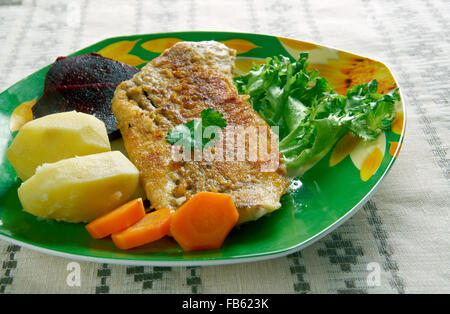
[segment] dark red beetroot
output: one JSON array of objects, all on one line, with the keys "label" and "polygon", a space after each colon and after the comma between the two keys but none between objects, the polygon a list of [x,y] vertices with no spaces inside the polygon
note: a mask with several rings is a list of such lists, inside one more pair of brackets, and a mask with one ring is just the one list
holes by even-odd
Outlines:
[{"label": "dark red beetroot", "polygon": [[94,53],[71,57],[59,57],[50,68],[46,76],[44,88],[44,94],[32,109],[34,118],[38,118],[49,114],[74,110],[94,115],[105,123],[110,140],[121,136],[116,127],[117,121],[112,111],[111,101],[113,97],[116,86],[121,82],[130,79],[139,69],[117,61],[107,58]]}]

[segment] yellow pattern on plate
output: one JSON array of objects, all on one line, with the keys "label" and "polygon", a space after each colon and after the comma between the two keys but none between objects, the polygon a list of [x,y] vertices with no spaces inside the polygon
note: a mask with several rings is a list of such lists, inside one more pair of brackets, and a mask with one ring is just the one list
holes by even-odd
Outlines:
[{"label": "yellow pattern on plate", "polygon": [[389,154],[392,156],[397,157],[398,154],[400,150],[401,146],[400,142],[399,142],[393,141],[395,142],[390,142]]},{"label": "yellow pattern on plate", "polygon": [[379,62],[352,54],[344,52],[339,52],[338,59],[332,59],[328,60],[327,64],[310,64],[309,68],[318,70],[322,77],[326,77],[335,90],[340,94],[345,95],[347,89],[359,84],[363,84],[368,82],[373,79],[378,80],[378,93],[385,94],[391,91],[397,87],[396,83],[389,70],[385,65]]},{"label": "yellow pattern on plate", "polygon": [[396,112],[395,115],[395,117],[391,125],[391,128],[393,132],[400,135],[402,133],[404,121],[404,113],[402,112]]},{"label": "yellow pattern on plate", "polygon": [[317,49],[319,46],[315,44],[291,39],[287,38],[279,37],[277,37],[278,39],[285,49],[289,49],[294,50],[298,52],[305,51],[309,51],[313,49]]},{"label": "yellow pattern on plate", "polygon": [[360,141],[355,147],[350,154],[351,159],[354,164],[360,171],[360,176],[363,181],[367,181],[376,171],[380,165],[383,158],[385,152],[386,142],[386,137],[383,131],[375,140],[371,141]]},{"label": "yellow pattern on plate", "polygon": [[232,39],[230,40],[220,41],[228,47],[236,50],[237,54],[242,54],[248,52],[253,49],[258,47],[253,43],[249,41],[240,39]]},{"label": "yellow pattern on plate", "polygon": [[33,100],[27,101],[22,103],[14,109],[14,110],[11,115],[10,120],[10,128],[11,132],[13,132],[17,131],[26,123],[32,120],[33,120],[33,118],[32,107],[36,104],[37,100],[37,96]]},{"label": "yellow pattern on plate", "polygon": [[329,164],[331,168],[339,163],[352,152],[355,147],[360,143],[360,139],[355,136],[352,132],[350,132],[342,138],[336,145],[331,154]]},{"label": "yellow pattern on plate", "polygon": [[142,44],[140,46],[148,51],[155,53],[161,53],[165,51],[167,49],[173,46],[174,44],[183,40],[178,38],[168,37],[169,38],[164,38],[152,40],[150,40]]},{"label": "yellow pattern on plate", "polygon": [[98,51],[98,54],[111,59],[128,64],[132,66],[138,66],[146,62],[146,61],[137,56],[129,54],[134,47],[137,41],[128,41],[120,41],[109,45],[105,47]]},{"label": "yellow pattern on plate", "polygon": [[265,59],[249,58],[241,57],[237,57],[235,63],[235,73],[239,75],[241,75],[247,73],[252,67],[256,65],[265,64],[266,60]]},{"label": "yellow pattern on plate", "polygon": [[360,176],[362,181],[368,181],[370,178],[376,171],[380,165],[383,158],[383,154],[379,148],[375,147],[373,150],[367,157],[364,161],[360,170]]}]

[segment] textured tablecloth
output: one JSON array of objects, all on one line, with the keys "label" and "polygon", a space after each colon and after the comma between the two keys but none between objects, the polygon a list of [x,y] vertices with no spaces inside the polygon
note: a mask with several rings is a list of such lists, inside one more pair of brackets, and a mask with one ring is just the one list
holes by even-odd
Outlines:
[{"label": "textured tablecloth", "polygon": [[[139,33],[199,30],[215,30],[260,33],[311,41],[345,50],[386,62],[391,67],[401,86],[407,107],[406,139],[397,161],[370,201],[347,222],[329,235],[298,253],[268,261],[219,266],[197,267],[142,267],[80,262],[81,285],[67,285],[71,260],[40,253],[0,240],[0,293],[423,293],[450,292],[450,225],[449,221],[450,193],[450,165],[448,151],[450,128],[450,4],[449,0],[433,1],[371,1],[365,0],[343,1],[282,0],[212,1],[205,0],[113,1],[99,0],[55,1],[0,0],[0,91],[51,62],[58,56],[67,54],[108,37]],[[379,282],[370,276],[380,270]]]}]

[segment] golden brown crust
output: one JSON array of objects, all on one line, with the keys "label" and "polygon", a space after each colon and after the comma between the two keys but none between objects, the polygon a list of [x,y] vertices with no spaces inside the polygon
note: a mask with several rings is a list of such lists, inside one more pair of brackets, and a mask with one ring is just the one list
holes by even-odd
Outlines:
[{"label": "golden brown crust", "polygon": [[260,127],[268,130],[268,140],[273,136],[266,122],[254,111],[248,101],[248,97],[239,95],[232,81],[232,74],[235,52],[222,44],[215,42],[181,42],[166,51],[147,65],[130,80],[122,83],[117,87],[113,101],[113,111],[119,123],[125,146],[131,160],[140,171],[142,183],[152,206],[157,209],[169,207],[176,208],[184,201],[200,191],[211,191],[231,194],[240,214],[239,223],[255,219],[280,207],[279,199],[288,186],[288,180],[284,177],[285,171],[276,147],[279,165],[275,171],[261,172],[261,167],[268,163],[259,159],[255,161],[174,161],[171,152],[172,147],[164,138],[174,126],[185,123],[200,116],[201,111],[207,108],[213,108],[222,113],[227,122],[226,132],[234,127]]}]

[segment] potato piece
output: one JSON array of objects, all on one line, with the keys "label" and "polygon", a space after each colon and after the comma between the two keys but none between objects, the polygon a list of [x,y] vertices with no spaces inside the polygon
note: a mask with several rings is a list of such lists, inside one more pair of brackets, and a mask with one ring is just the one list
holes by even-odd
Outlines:
[{"label": "potato piece", "polygon": [[[125,148],[122,137],[114,140],[110,142],[112,151],[119,151],[123,153],[127,158],[129,158],[128,154]],[[131,198],[132,199],[142,198],[144,200],[148,199],[147,198],[146,193],[141,183],[140,183],[134,194]]]},{"label": "potato piece", "polygon": [[91,115],[78,112],[73,111],[48,115],[38,119],[30,121],[23,126],[12,142],[6,154],[7,159],[9,160],[19,177],[24,181],[33,175],[37,167],[44,163],[50,163],[58,161],[62,159],[110,151],[110,145],[105,126],[102,121]]},{"label": "potato piece", "polygon": [[37,216],[71,222],[88,222],[112,210],[128,201],[138,187],[139,173],[136,167],[121,153],[117,151],[109,152],[71,158],[38,167],[35,174],[21,185],[18,190],[19,199],[25,211]]}]

